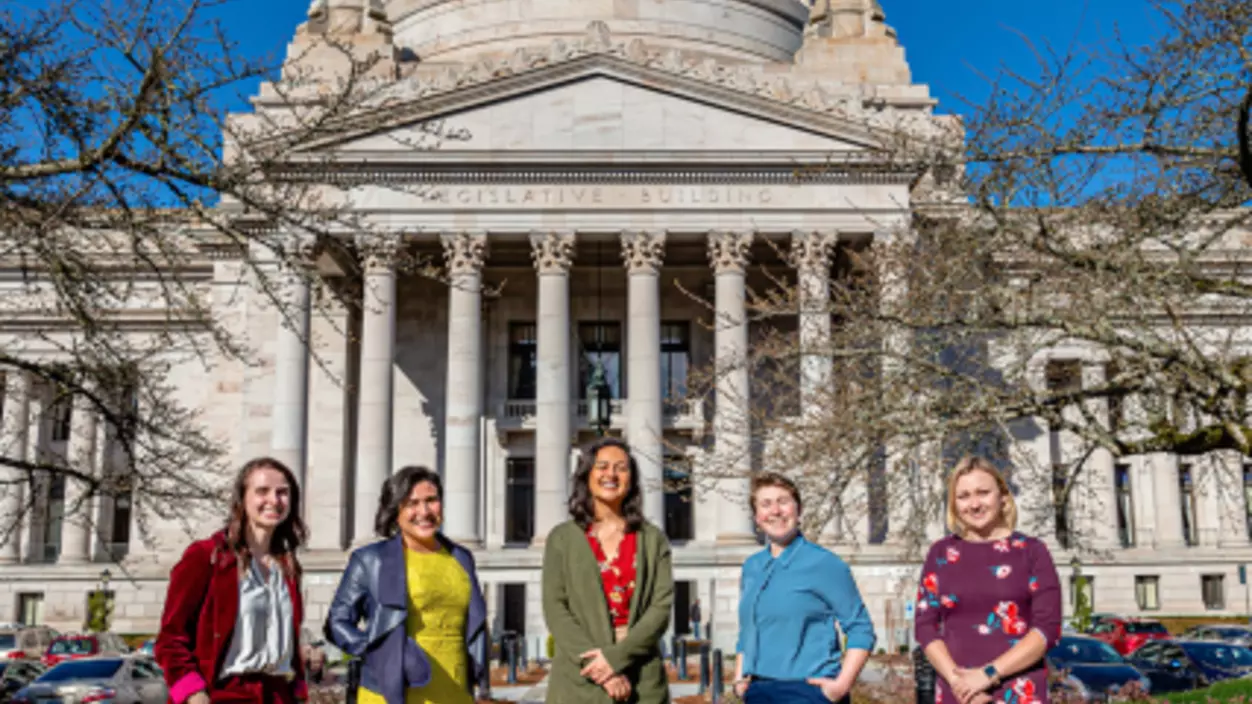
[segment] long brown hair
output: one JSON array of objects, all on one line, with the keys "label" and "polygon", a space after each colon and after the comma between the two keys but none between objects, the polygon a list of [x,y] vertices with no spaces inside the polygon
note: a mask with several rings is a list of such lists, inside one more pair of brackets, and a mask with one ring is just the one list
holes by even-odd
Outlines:
[{"label": "long brown hair", "polygon": [[247,518],[244,503],[248,478],[255,471],[266,467],[282,473],[289,485],[290,495],[288,517],[275,528],[270,545],[270,552],[287,576],[294,579],[300,576],[301,568],[296,552],[307,540],[308,530],[301,517],[301,500],[300,487],[293,472],[281,462],[271,457],[259,457],[246,462],[238,473],[234,483],[230,513],[225,533],[227,546],[236,555],[241,572],[249,568],[252,556],[246,540]]}]

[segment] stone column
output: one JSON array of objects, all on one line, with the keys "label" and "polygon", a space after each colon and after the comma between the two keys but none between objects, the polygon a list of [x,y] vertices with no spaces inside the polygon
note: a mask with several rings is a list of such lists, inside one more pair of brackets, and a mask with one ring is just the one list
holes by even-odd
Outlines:
[{"label": "stone column", "polygon": [[1185,545],[1181,512],[1181,495],[1179,483],[1179,456],[1168,453],[1152,453],[1148,457],[1151,469],[1154,504],[1154,526],[1155,548],[1179,548]]},{"label": "stone column", "polygon": [[645,518],[663,528],[665,517],[663,423],[660,357],[660,295],[659,276],[664,254],[666,235],[663,231],[625,233],[622,238],[623,257],[628,273],[628,319],[627,380],[628,438],[639,467],[642,486]]},{"label": "stone column", "polygon": [[1247,548],[1251,542],[1247,526],[1245,493],[1243,482],[1243,455],[1236,450],[1227,450],[1214,453],[1214,462],[1217,481],[1220,515],[1218,545],[1222,547]]},{"label": "stone column", "polygon": [[[80,564],[89,562],[93,535],[91,489],[87,483],[67,474],[66,478],[59,564]],[[96,441],[98,425],[96,409],[88,397],[81,394],[74,394],[70,423],[70,434],[66,454],[66,463],[69,468],[85,476],[91,477],[96,475]]]},{"label": "stone column", "polygon": [[279,263],[278,290],[280,328],[277,333],[274,379],[273,423],[271,433],[271,453],[292,471],[303,486],[307,486],[306,468],[307,462],[310,314],[310,277],[312,273],[309,258],[313,244],[307,240],[293,239],[295,247],[290,259]]},{"label": "stone column", "polygon": [[546,232],[531,234],[532,254],[538,277],[537,372],[535,479],[536,508],[534,544],[542,544],[550,530],[566,518],[572,430],[569,274],[574,255],[575,237],[572,232]]},{"label": "stone column", "polygon": [[479,519],[481,501],[480,480],[481,437],[480,432],[483,408],[482,323],[481,301],[482,269],[488,248],[487,235],[481,232],[462,232],[441,237],[450,278],[449,305],[448,352],[445,403],[445,463],[444,480],[446,531],[449,537],[474,548],[483,545]]},{"label": "stone column", "polygon": [[[904,392],[909,357],[913,347],[912,333],[906,326],[890,322],[907,316],[908,296],[907,261],[915,235],[911,230],[902,230],[901,235],[890,229],[876,232],[874,258],[878,284],[878,310],[881,321],[883,355],[881,372],[887,394],[893,397],[887,403],[908,403],[910,393],[919,400],[929,390],[911,388]],[[926,522],[915,521],[915,516],[924,511],[925,501],[918,501],[929,487],[923,487],[918,453],[908,447],[908,439],[900,437],[887,437],[884,441],[884,493],[878,508],[887,514],[888,540],[897,548],[925,548]]]},{"label": "stone column", "polygon": [[724,544],[744,544],[754,542],[755,538],[748,496],[751,470],[751,431],[747,361],[748,353],[748,337],[745,271],[753,236],[751,232],[713,232],[708,237],[708,255],[715,274],[715,372],[717,376],[714,425],[718,531],[717,542]]},{"label": "stone column", "polygon": [[[1114,457],[1108,449],[1098,446],[1093,449],[1083,469],[1080,486],[1081,493],[1074,513],[1080,535],[1084,529],[1088,532],[1090,545],[1099,551],[1118,547],[1117,502],[1115,479]],[[1085,389],[1098,389],[1106,384],[1106,366],[1103,361],[1085,360],[1082,366],[1082,382]],[[1104,397],[1086,401],[1086,413],[1107,430],[1112,428],[1108,401]]]},{"label": "stone column", "polygon": [[[27,457],[31,383],[29,375],[25,371],[13,370],[6,373],[4,408],[2,423],[3,434],[0,443],[0,451],[18,461],[25,461]],[[20,561],[21,528],[28,511],[23,504],[26,482],[24,473],[18,470],[8,469],[0,473],[0,521],[0,564],[13,564]]]},{"label": "stone column", "polygon": [[363,237],[357,246],[362,249],[364,274],[363,283],[357,430],[357,445],[353,542],[360,545],[374,539],[374,518],[383,484],[391,474],[393,389],[396,316],[396,258],[403,244],[402,236],[389,234]]},{"label": "stone column", "polygon": [[832,360],[829,348],[831,333],[830,292],[830,256],[837,242],[837,233],[820,231],[798,231],[792,233],[791,252],[792,264],[797,268],[799,300],[799,336],[802,353],[800,389],[802,414],[812,417],[820,411],[820,394],[830,381]]},{"label": "stone column", "polygon": [[[1022,432],[1027,433],[1027,437],[1014,439],[1011,450],[1013,456],[1014,474],[1013,480],[1019,492],[1016,498],[1019,509],[1019,528],[1028,533],[1033,533],[1054,550],[1058,549],[1055,501],[1053,490],[1053,456],[1051,432],[1045,419],[1036,416],[1030,424],[1023,424]],[[1045,392],[1047,385],[1046,377],[1047,357],[1041,354],[1027,363],[1027,385],[1037,393]]]}]

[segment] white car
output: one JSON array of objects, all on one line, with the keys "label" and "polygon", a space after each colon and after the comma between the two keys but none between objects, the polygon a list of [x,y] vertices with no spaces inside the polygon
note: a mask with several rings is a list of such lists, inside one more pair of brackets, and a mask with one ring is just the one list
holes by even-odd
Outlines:
[{"label": "white car", "polygon": [[161,669],[153,661],[143,658],[99,656],[65,661],[57,664],[14,695],[11,704],[39,704],[50,701],[98,701],[113,704],[166,704],[168,693]]}]

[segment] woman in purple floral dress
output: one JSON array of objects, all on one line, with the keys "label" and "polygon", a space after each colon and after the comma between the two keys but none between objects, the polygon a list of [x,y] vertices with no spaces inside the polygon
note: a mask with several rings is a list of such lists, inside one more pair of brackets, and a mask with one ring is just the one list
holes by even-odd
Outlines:
[{"label": "woman in purple floral dress", "polygon": [[1017,509],[1003,476],[989,461],[980,457],[965,457],[957,465],[948,481],[947,522],[952,534],[933,543],[927,555],[918,594],[915,627],[917,642],[937,671],[936,704],[1046,704],[1048,698],[1045,653],[1061,636],[1061,602],[1059,580],[1050,552],[1040,540],[1016,532]]}]

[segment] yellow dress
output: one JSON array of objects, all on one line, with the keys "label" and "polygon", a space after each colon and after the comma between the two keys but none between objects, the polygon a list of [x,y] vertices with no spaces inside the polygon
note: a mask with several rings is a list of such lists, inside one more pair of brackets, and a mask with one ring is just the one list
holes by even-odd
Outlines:
[{"label": "yellow dress", "polygon": [[[406,689],[405,704],[472,704],[473,700],[467,687],[468,665],[464,630],[470,595],[470,579],[457,560],[445,549],[435,553],[421,553],[405,549],[406,578],[409,597],[406,631],[422,648],[431,662],[433,676],[426,686]],[[386,704],[382,696],[361,686],[358,691],[358,704]]]}]

